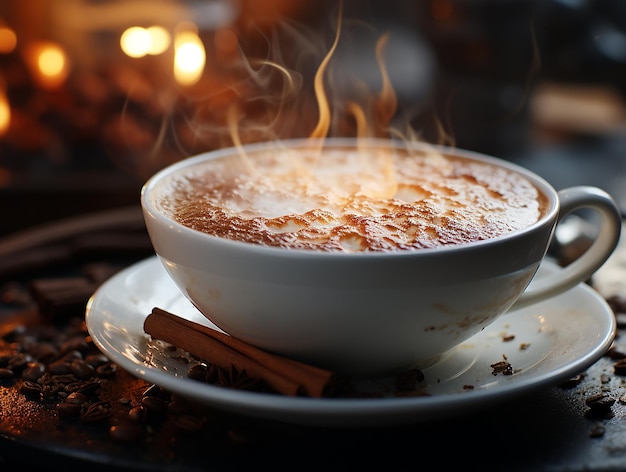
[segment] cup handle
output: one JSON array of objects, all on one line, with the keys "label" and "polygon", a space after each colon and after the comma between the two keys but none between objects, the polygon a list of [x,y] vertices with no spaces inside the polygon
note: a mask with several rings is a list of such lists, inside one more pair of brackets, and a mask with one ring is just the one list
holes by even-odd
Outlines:
[{"label": "cup handle", "polygon": [[593,273],[600,268],[613,252],[619,242],[622,225],[622,215],[617,205],[609,194],[598,188],[591,186],[575,186],[558,191],[560,207],[557,223],[561,222],[566,215],[580,208],[590,208],[596,211],[600,216],[599,227],[596,238],[587,250],[575,260],[556,273],[548,275],[540,280],[535,280],[518,299],[513,305],[513,309],[521,308],[559,294],[573,287],[579,283],[589,280]]}]

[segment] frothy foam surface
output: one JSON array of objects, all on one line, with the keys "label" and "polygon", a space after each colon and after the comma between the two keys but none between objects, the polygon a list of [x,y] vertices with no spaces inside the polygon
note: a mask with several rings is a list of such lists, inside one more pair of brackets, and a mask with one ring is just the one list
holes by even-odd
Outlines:
[{"label": "frothy foam surface", "polygon": [[537,221],[545,210],[545,198],[532,183],[522,176],[509,170],[474,160],[417,151],[391,150],[387,148],[368,148],[364,150],[326,149],[321,155],[317,150],[300,148],[271,150],[210,160],[172,175],[161,183],[155,194],[157,207],[178,222],[193,229],[229,239],[284,248],[349,252],[410,250],[465,243],[492,238],[527,227]]}]

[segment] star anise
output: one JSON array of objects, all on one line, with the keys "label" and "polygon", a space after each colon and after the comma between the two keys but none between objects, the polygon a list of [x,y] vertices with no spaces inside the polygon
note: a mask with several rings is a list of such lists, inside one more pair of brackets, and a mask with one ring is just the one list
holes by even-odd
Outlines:
[{"label": "star anise", "polygon": [[218,366],[217,367],[217,378],[215,382],[218,385],[242,390],[261,391],[267,390],[267,386],[263,380],[258,378],[250,377],[245,370],[239,370],[234,366],[232,366],[228,369]]}]

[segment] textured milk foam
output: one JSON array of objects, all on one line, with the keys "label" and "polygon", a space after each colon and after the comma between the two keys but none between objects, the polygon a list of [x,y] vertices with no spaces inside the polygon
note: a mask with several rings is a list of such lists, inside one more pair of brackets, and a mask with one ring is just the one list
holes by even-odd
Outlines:
[{"label": "textured milk foam", "polygon": [[474,160],[419,151],[391,150],[387,148],[367,148],[363,150],[331,148],[320,154],[318,150],[303,148],[281,148],[210,160],[171,175],[161,183],[155,195],[155,202],[162,212],[185,226],[220,237],[275,247],[333,252],[361,252],[413,250],[466,243],[492,238],[533,225],[542,215],[546,206],[545,196],[525,177],[504,168]]}]

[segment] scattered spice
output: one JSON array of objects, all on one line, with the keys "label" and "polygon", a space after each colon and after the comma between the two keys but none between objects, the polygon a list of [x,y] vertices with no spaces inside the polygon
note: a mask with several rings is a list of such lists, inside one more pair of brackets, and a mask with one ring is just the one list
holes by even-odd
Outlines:
[{"label": "scattered spice", "polygon": [[613,365],[613,369],[615,374],[618,375],[622,375],[620,376],[626,375],[626,358],[620,358],[620,359],[616,361]]},{"label": "scattered spice", "polygon": [[598,393],[586,399],[585,403],[588,409],[584,416],[592,418],[609,418],[613,416],[612,406],[614,405],[615,399],[603,393]]},{"label": "scattered spice", "polygon": [[[250,377],[245,370],[240,370],[235,366],[231,366],[231,369],[226,369],[211,363],[210,367],[214,367],[217,372],[216,378],[213,382],[214,384],[237,389],[253,391],[271,391],[271,388],[267,386],[266,382],[261,378]],[[206,380],[211,381],[212,380],[212,376],[208,375]],[[208,373],[213,369],[209,368]]]},{"label": "scattered spice", "polygon": [[[90,340],[84,324],[84,305],[95,287],[119,268],[98,264],[78,277],[33,280],[29,288],[39,307],[42,318],[36,326],[15,326],[8,332],[0,333],[0,386],[14,390],[28,402],[53,409],[57,414],[52,427],[80,429],[81,425],[88,431],[101,430],[116,442],[143,441],[148,445],[161,430],[173,438],[177,431],[193,433],[214,428],[224,418],[196,407],[155,385],[150,385],[142,392],[132,393],[127,390],[117,396],[106,389],[128,376],[98,351]],[[187,377],[225,387],[257,391],[272,390],[265,381],[234,365],[221,366],[208,362],[192,362]],[[614,403],[626,404],[626,395],[615,399],[606,394],[598,394],[585,399],[586,417],[594,420],[589,436],[600,437],[605,434],[605,425],[600,421],[612,417]],[[426,395],[423,372],[416,370],[397,376],[392,394],[396,396]],[[258,442],[255,431],[230,421],[222,425],[225,437],[234,443]],[[612,360],[615,375],[626,375],[626,350],[617,342],[606,354]],[[626,297],[614,297],[607,300],[614,309],[619,328],[626,328]],[[515,371],[504,355],[502,360],[490,365],[493,375],[510,375]],[[24,293],[16,289],[3,291],[4,303],[23,303]],[[347,386],[335,394],[342,397],[378,397],[380,393],[354,392]],[[584,372],[562,383],[560,388],[574,388],[586,378]],[[600,384],[611,382],[608,373],[598,376]],[[502,335],[502,342],[514,341],[515,335]],[[528,349],[529,343],[519,343],[519,350]],[[472,391],[474,386],[466,383],[462,389]],[[47,325],[48,321],[61,321],[62,325]],[[144,385],[143,381],[133,379],[136,384]],[[55,256],[51,246],[49,256]],[[90,244],[82,244],[84,251]]]},{"label": "scattered spice", "polygon": [[596,438],[604,436],[604,435],[606,431],[604,425],[600,423],[596,422],[592,425],[589,435],[592,438]]},{"label": "scattered spice", "polygon": [[492,364],[490,366],[492,369],[492,374],[495,376],[499,374],[507,375],[511,375],[514,373],[513,369],[506,356],[503,354],[503,360]]}]

